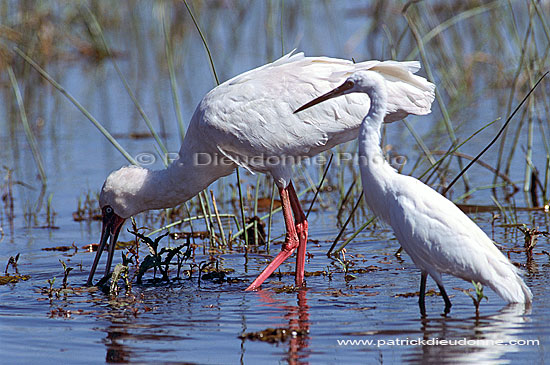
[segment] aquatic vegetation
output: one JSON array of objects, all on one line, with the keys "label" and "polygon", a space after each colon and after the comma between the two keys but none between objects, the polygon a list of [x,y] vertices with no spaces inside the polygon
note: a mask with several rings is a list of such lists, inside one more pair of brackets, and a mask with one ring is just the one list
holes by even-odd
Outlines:
[{"label": "aquatic vegetation", "polygon": [[529,260],[532,260],[533,250],[537,243],[539,236],[543,236],[550,237],[550,233],[547,231],[541,231],[535,228],[529,228],[524,224],[521,226],[516,227],[524,234],[524,245],[525,251]]},{"label": "aquatic vegetation", "polygon": [[[154,276],[155,278],[157,269],[162,273],[162,280],[168,281],[168,266],[171,260],[184,246],[182,245],[175,249],[162,248],[159,252],[158,246],[161,239],[169,235],[170,231],[158,236],[154,240],[136,231],[132,231],[128,231],[143,241],[148,247],[150,254],[145,257],[139,266],[138,274],[136,274],[138,283],[140,283],[144,274],[150,269],[154,269]],[[167,253],[166,259],[164,261],[161,254]]]},{"label": "aquatic vegetation", "polygon": [[479,317],[479,307],[482,300],[482,299],[486,299],[488,302],[488,297],[484,295],[483,290],[483,286],[482,284],[478,282],[472,281],[473,287],[474,285],[475,295],[470,292],[470,290],[462,290],[465,294],[469,296],[472,300],[475,308],[476,316]]},{"label": "aquatic vegetation", "polygon": [[63,268],[63,274],[62,289],[67,289],[68,279],[69,274],[73,269],[72,267],[68,267],[64,261],[60,259],[59,258],[59,262],[62,264]]},{"label": "aquatic vegetation", "polygon": [[98,198],[98,194],[89,191],[84,194],[84,197],[80,196],[78,197],[76,210],[73,213],[73,219],[76,221],[84,221],[101,220],[101,211],[99,207]]},{"label": "aquatic vegetation", "polygon": [[[18,282],[22,280],[25,281],[30,279],[30,275],[23,275],[19,274],[17,263],[21,254],[17,254],[16,256],[10,256],[7,263],[4,273],[4,275],[0,275],[0,285],[13,284]],[[14,274],[9,274],[8,271],[10,265],[14,271]]]},{"label": "aquatic vegetation", "polygon": [[111,275],[109,290],[109,295],[112,297],[117,297],[120,291],[118,283],[121,278],[125,284],[126,291],[129,292],[131,291],[131,281],[129,275],[129,266],[130,260],[123,255],[123,262],[116,265]]},{"label": "aquatic vegetation", "polygon": [[0,212],[2,213],[1,217],[3,218],[4,214],[8,220],[12,221],[14,217],[14,203],[13,188],[14,182],[13,177],[13,170],[12,170],[5,166],[3,166],[5,173],[4,177],[0,186],[0,195],[2,202],[3,209]]}]

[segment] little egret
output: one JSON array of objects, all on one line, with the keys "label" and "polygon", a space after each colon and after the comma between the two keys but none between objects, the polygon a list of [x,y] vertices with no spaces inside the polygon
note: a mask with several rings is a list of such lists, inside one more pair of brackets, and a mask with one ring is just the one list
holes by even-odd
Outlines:
[{"label": "little egret", "polygon": [[274,62],[236,76],[213,89],[201,100],[192,117],[177,160],[164,170],[154,171],[135,166],[125,167],[111,173],[104,183],[99,200],[103,217],[102,236],[87,282],[90,286],[101,254],[110,238],[105,274],[109,273],[113,257],[115,244],[124,221],[135,214],[152,209],[173,207],[190,199],[220,177],[230,175],[238,165],[250,171],[271,174],[279,190],[287,235],[281,251],[247,290],[255,289],[265,281],[277,267],[298,248],[295,281],[298,287],[303,283],[308,225],[291,181],[292,166],[303,158],[312,156],[357,137],[361,119],[368,110],[369,100],[365,94],[357,94],[338,99],[299,115],[293,114],[295,108],[318,95],[337,86],[357,70],[372,70],[378,72],[387,82],[388,94],[385,121],[390,122],[404,118],[408,114],[429,114],[434,95],[434,85],[421,77],[413,75],[420,67],[418,62],[374,61],[355,63],[345,60],[323,57],[305,57],[302,53],[294,54],[290,53]]},{"label": "little egret", "polygon": [[359,157],[362,181],[366,201],[373,212],[392,227],[400,244],[421,271],[419,303],[421,314],[425,315],[425,298],[426,280],[428,274],[436,281],[445,302],[445,314],[449,313],[451,304],[443,285],[441,273],[450,274],[470,282],[479,282],[489,287],[508,303],[530,303],[533,295],[518,274],[518,269],[501,253],[488,236],[453,203],[414,177],[399,174],[385,159],[380,146],[380,129],[389,104],[389,92],[390,87],[379,73],[366,70],[360,70],[351,75],[342,85],[302,106],[294,112],[301,112],[324,101],[343,95],[367,94],[371,101],[368,113],[362,120],[359,133]]}]

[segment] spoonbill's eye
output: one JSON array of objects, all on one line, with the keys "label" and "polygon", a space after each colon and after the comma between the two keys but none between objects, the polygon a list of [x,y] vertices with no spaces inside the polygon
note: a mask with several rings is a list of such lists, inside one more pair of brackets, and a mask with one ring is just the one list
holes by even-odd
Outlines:
[{"label": "spoonbill's eye", "polygon": [[346,89],[350,89],[354,87],[354,82],[350,80],[347,80],[344,84],[346,88]]},{"label": "spoonbill's eye", "polygon": [[109,206],[105,207],[105,213],[107,214],[111,214],[113,213],[113,209]]}]

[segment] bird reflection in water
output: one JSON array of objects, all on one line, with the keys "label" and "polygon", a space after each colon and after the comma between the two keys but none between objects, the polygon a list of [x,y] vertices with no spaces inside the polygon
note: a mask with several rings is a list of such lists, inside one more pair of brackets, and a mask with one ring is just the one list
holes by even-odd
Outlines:
[{"label": "bird reflection in water", "polygon": [[[270,317],[275,321],[273,328],[268,328],[258,332],[245,334],[241,337],[243,341],[242,351],[244,352],[244,341],[249,340],[259,340],[272,343],[280,344],[284,343],[288,344],[288,350],[286,359],[289,364],[298,364],[307,363],[307,359],[309,355],[309,339],[310,317],[309,311],[310,307],[307,303],[307,289],[301,289],[296,291],[297,305],[290,305],[284,300],[276,299],[273,291],[261,290],[257,292],[260,302],[265,303],[261,306],[274,308],[282,315]],[[289,323],[283,326],[279,323],[282,318]]]}]

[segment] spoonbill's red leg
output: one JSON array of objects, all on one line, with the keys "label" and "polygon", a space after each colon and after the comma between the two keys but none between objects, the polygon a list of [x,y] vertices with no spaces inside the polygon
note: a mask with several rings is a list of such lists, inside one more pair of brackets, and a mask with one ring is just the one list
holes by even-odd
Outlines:
[{"label": "spoonbill's red leg", "polygon": [[292,190],[293,199],[297,199],[294,189],[291,184],[285,188],[279,188],[279,192],[281,197],[283,214],[287,233],[286,234],[286,238],[281,251],[273,260],[246,290],[253,290],[257,288],[293,253],[300,244],[293,216],[292,215],[292,210],[293,210],[289,196],[289,190]]},{"label": "spoonbill's red leg", "polygon": [[305,264],[306,251],[308,232],[308,222],[299,202],[296,192],[291,182],[288,187],[290,201],[295,219],[295,227],[299,242],[296,259],[295,285],[299,287],[303,285],[304,278]]}]

